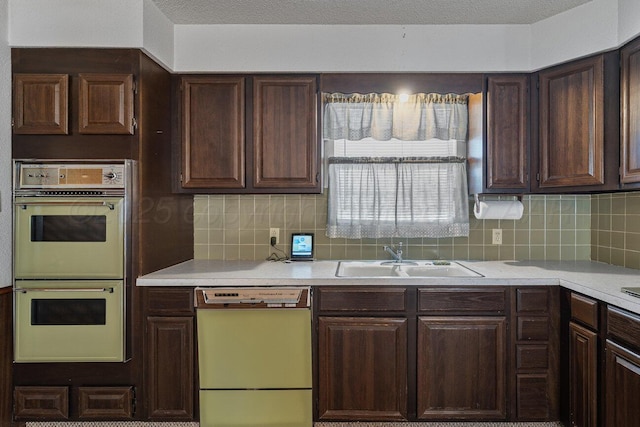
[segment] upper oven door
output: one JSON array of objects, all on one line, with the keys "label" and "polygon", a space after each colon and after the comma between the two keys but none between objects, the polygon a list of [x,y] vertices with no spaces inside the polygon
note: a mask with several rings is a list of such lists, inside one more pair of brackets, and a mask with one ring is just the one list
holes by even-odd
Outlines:
[{"label": "upper oven door", "polygon": [[15,279],[86,278],[113,279],[124,278],[124,235],[125,231],[124,202],[123,197],[102,197],[98,198],[84,197],[16,197],[14,208]]}]

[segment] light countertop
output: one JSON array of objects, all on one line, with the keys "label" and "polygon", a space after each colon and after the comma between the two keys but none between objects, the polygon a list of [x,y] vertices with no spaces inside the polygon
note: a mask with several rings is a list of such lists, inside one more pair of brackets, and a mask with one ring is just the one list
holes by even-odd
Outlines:
[{"label": "light countertop", "polygon": [[558,285],[622,308],[640,314],[640,299],[621,292],[620,287],[640,287],[640,271],[596,262],[580,261],[550,262],[546,261],[457,261],[462,265],[483,275],[483,277],[403,278],[358,278],[336,277],[338,261],[292,262],[191,260],[139,277],[136,286],[211,286],[265,286],[382,285],[433,286],[500,285],[505,286]]}]

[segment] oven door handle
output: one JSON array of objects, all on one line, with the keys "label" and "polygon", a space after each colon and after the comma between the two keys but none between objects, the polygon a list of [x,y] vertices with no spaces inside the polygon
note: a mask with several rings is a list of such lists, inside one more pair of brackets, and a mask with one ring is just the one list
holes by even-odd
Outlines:
[{"label": "oven door handle", "polygon": [[104,292],[113,293],[115,289],[112,287],[105,288],[15,288],[13,292],[26,293],[31,291],[44,292],[100,292],[100,293]]},{"label": "oven door handle", "polygon": [[23,209],[26,209],[27,206],[50,206],[54,205],[59,206],[105,206],[111,210],[115,210],[115,204],[110,202],[102,201],[104,202],[67,202],[63,201],[53,202],[45,202],[40,201],[36,202],[20,202],[15,204],[19,206]]}]

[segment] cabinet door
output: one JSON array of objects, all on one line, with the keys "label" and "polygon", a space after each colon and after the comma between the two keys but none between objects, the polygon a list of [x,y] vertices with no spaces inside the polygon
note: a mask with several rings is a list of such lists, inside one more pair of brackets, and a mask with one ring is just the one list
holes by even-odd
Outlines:
[{"label": "cabinet door", "polygon": [[528,172],[527,161],[528,155],[529,79],[528,75],[514,75],[510,76],[488,76],[487,105],[487,189],[503,189],[526,190],[528,181]]},{"label": "cabinet door", "polygon": [[544,71],[539,74],[539,112],[540,188],[597,185],[604,185],[604,57],[600,55],[594,57]]},{"label": "cabinet door", "polygon": [[245,89],[244,78],[227,76],[182,77],[182,188],[206,188],[239,189],[245,187]]},{"label": "cabinet door", "polygon": [[79,74],[79,111],[78,115],[79,125],[79,133],[84,134],[134,134],[134,107],[133,76],[129,74]]},{"label": "cabinet door", "polygon": [[68,74],[14,74],[13,91],[13,133],[18,134],[68,134]]},{"label": "cabinet door", "polygon": [[351,420],[358,421],[407,420],[407,320],[403,318],[333,317],[320,317],[318,329],[318,408],[320,420]]},{"label": "cabinet door", "polygon": [[570,400],[570,412],[571,426],[582,427],[597,427],[598,410],[597,387],[597,373],[598,369],[597,356],[597,334],[571,321],[569,327],[570,338],[569,347],[569,378]]},{"label": "cabinet door", "polygon": [[606,427],[640,427],[640,405],[638,405],[637,398],[640,394],[640,356],[608,340],[606,344],[606,423]]},{"label": "cabinet door", "polygon": [[147,317],[148,336],[147,341],[148,362],[147,368],[148,404],[148,413],[150,419],[177,419],[192,420],[194,413],[194,390],[195,386],[194,367],[194,326],[192,317]]},{"label": "cabinet door", "polygon": [[254,188],[299,189],[320,189],[318,174],[317,111],[316,79],[313,75],[304,77],[254,77],[253,94],[254,121],[253,132],[254,173],[253,182]]},{"label": "cabinet door", "polygon": [[418,418],[447,420],[460,419],[506,419],[506,378],[505,374],[506,358],[506,319],[502,317],[420,317],[418,324],[417,372],[418,376],[417,387]]},{"label": "cabinet door", "polygon": [[624,47],[621,51],[621,172],[621,183],[627,183],[640,182],[640,39]]}]

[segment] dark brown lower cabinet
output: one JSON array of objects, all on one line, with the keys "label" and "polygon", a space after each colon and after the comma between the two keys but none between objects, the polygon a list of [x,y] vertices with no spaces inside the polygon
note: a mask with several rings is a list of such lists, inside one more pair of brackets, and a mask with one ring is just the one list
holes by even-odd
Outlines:
[{"label": "dark brown lower cabinet", "polygon": [[24,420],[67,420],[69,417],[69,388],[64,386],[17,386],[14,390],[14,419],[19,421]]},{"label": "dark brown lower cabinet", "polygon": [[407,420],[407,318],[347,317],[322,317],[318,318],[318,411],[320,420],[355,420],[359,421],[392,420]]},{"label": "dark brown lower cabinet", "polygon": [[574,322],[569,322],[569,398],[571,426],[580,427],[596,427],[598,423],[598,338],[598,334]]},{"label": "dark brown lower cabinet", "polygon": [[[64,386],[16,386],[14,390],[14,418],[18,421],[38,420],[42,421],[67,420],[71,418],[70,407],[77,403],[77,418],[81,420],[132,420],[135,410],[135,396],[134,387],[130,386],[116,387],[104,386],[75,388]],[[76,414],[75,408],[72,413]]]},{"label": "dark brown lower cabinet", "polygon": [[418,378],[417,387],[418,418],[439,420],[458,419],[490,419],[494,420],[506,418],[506,317],[468,317],[452,316],[450,317],[420,317],[418,323],[417,371]]},{"label": "dark brown lower cabinet", "polygon": [[314,287],[316,338],[316,420],[359,421],[555,421],[559,419],[558,354],[560,322],[559,286],[529,286],[528,287],[474,286],[381,287],[373,286]]},{"label": "dark brown lower cabinet", "polygon": [[606,340],[606,372],[605,376],[606,386],[606,427],[640,427],[640,405],[637,400],[640,395],[640,355],[608,340]]},{"label": "dark brown lower cabinet", "polygon": [[78,414],[78,419],[88,419],[92,420],[99,419],[117,420],[120,419],[132,419],[134,412],[134,405],[135,397],[133,387],[80,387],[78,390],[79,397]]},{"label": "dark brown lower cabinet", "polygon": [[193,419],[194,413],[194,386],[195,382],[194,373],[194,321],[192,317],[149,317],[147,321],[148,345],[148,411],[150,419]]},{"label": "dark brown lower cabinet", "polygon": [[150,287],[144,289],[144,311],[146,319],[145,354],[145,364],[147,416],[153,420],[175,420],[188,421],[193,420],[196,412],[196,391],[198,387],[195,370],[195,313],[193,301],[194,288],[176,287]]},{"label": "dark brown lower cabinet", "polygon": [[511,311],[512,367],[510,381],[510,419],[514,421],[553,421],[559,418],[559,387],[558,374],[559,364],[558,353],[560,325],[559,286],[526,286],[512,289]]}]

